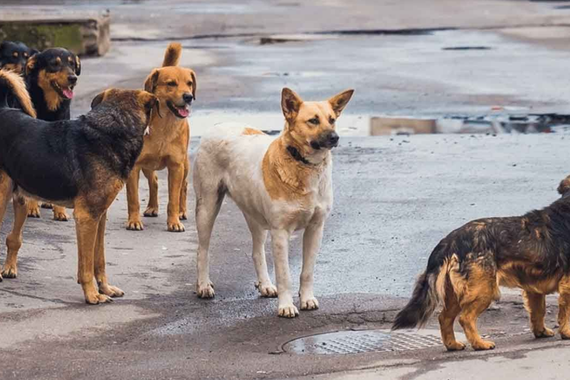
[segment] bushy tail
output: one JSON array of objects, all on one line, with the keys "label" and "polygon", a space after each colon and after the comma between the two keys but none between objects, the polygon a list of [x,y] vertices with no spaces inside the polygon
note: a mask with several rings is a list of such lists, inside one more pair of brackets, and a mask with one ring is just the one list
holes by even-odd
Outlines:
[{"label": "bushy tail", "polygon": [[173,66],[177,66],[179,62],[181,54],[182,49],[182,45],[179,43],[174,42],[169,44],[166,50],[163,62],[162,67]]},{"label": "bushy tail", "polygon": [[36,112],[32,103],[23,78],[19,75],[6,70],[0,70],[0,108],[8,107],[8,99],[10,95],[15,101],[17,101],[23,111],[30,116],[36,118]]}]

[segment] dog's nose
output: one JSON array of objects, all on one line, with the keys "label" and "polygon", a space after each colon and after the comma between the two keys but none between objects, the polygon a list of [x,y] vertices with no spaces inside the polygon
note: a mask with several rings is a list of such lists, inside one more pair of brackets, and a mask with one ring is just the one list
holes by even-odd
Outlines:
[{"label": "dog's nose", "polygon": [[76,84],[77,80],[77,77],[74,75],[69,75],[67,79],[68,79],[69,84]]},{"label": "dog's nose", "polygon": [[184,93],[182,97],[183,97],[184,102],[188,104],[191,104],[194,98],[192,94],[190,93]]},{"label": "dog's nose", "polygon": [[339,139],[339,137],[337,133],[333,131],[329,136],[329,141],[331,145],[336,145],[338,143]]}]

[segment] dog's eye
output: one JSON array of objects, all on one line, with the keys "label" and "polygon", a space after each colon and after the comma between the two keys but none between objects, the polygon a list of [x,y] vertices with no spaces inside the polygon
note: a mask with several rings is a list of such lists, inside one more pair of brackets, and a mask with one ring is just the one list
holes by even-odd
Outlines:
[{"label": "dog's eye", "polygon": [[315,118],[310,119],[307,121],[311,124],[318,125],[319,123],[319,119],[315,117]]},{"label": "dog's eye", "polygon": [[177,85],[176,82],[172,81],[171,82],[167,82],[167,85],[171,87],[173,87]]},{"label": "dog's eye", "polygon": [[19,55],[18,52],[14,52],[13,55],[15,58],[18,58]]},{"label": "dog's eye", "polygon": [[194,82],[189,81],[188,83],[187,81],[187,85],[190,87],[192,87],[193,83]]},{"label": "dog's eye", "polygon": [[335,119],[331,117],[330,119],[329,117],[329,122],[332,126],[334,124],[336,120]]},{"label": "dog's eye", "polygon": [[28,53],[23,53],[23,55],[26,59],[28,57]]}]

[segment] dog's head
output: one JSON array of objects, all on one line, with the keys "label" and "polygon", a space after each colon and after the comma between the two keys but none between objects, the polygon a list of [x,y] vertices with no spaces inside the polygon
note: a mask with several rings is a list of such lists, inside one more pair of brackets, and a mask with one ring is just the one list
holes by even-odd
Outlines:
[{"label": "dog's head", "polygon": [[557,190],[560,195],[565,196],[570,196],[570,175],[568,176],[560,182],[560,183]]},{"label": "dog's head", "polygon": [[127,90],[112,88],[104,91],[99,94],[92,100],[91,109],[95,109],[99,106],[103,104],[118,108],[138,118],[144,126],[148,126],[153,112],[159,112],[159,100],[155,95],[143,90]]},{"label": "dog's head", "polygon": [[289,141],[303,156],[308,157],[318,152],[329,150],[338,145],[339,137],[335,130],[335,123],[343,110],[353,95],[354,90],[347,90],[332,97],[326,101],[314,102],[305,102],[295,92],[288,88],[284,88],[282,94],[281,107],[287,123],[285,131],[286,137]]},{"label": "dog's head", "polygon": [[175,66],[171,66],[154,69],[147,78],[144,85],[145,90],[156,95],[160,101],[162,105],[168,107],[168,112],[173,114],[177,118],[184,119],[189,116],[192,103],[196,98],[197,83],[196,82],[196,75],[193,70],[186,68]]},{"label": "dog's head", "polygon": [[73,90],[77,83],[77,79],[81,72],[81,63],[79,57],[67,50],[62,48],[52,48],[46,50],[31,57],[26,64],[26,77],[31,77],[37,80],[37,84],[43,91],[49,108],[53,110],[57,108],[61,101],[72,99],[74,95]]},{"label": "dog's head", "polygon": [[15,42],[7,41],[3,41],[0,45],[0,68],[12,71],[18,74],[23,74],[27,60],[33,55],[37,53],[36,49],[31,49],[21,42],[13,41]]}]

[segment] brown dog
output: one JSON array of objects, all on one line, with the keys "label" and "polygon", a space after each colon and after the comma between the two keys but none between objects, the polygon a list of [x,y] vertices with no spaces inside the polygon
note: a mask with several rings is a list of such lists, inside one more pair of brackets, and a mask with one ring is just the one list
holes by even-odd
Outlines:
[{"label": "brown dog", "polygon": [[[8,255],[2,274],[7,278],[17,277],[17,254],[22,242],[22,232],[27,213],[26,199],[32,198],[74,209],[78,246],[78,281],[82,286],[87,303],[94,304],[111,301],[111,297],[121,297],[124,293],[119,288],[109,285],[105,269],[104,239],[107,210],[124,184],[142,148],[144,131],[159,100],[147,91],[108,90],[98,95],[92,102],[93,111],[75,120],[51,122],[36,119],[34,110],[22,79],[16,74],[0,71],[0,183],[0,223],[3,218],[8,202],[12,197],[15,217],[14,228],[7,239]],[[8,94],[18,100],[23,110],[6,107]]]},{"label": "brown dog", "polygon": [[138,183],[141,169],[149,184],[150,191],[149,202],[143,216],[154,217],[158,216],[158,182],[155,170],[168,169],[168,187],[169,197],[167,213],[167,230],[174,232],[181,232],[185,229],[180,220],[187,220],[186,200],[187,196],[187,180],[189,169],[188,148],[190,132],[187,118],[190,112],[190,106],[196,96],[196,74],[190,69],[177,67],[181,53],[181,45],[177,43],[171,43],[166,50],[162,68],[154,69],[147,78],[144,86],[145,90],[156,95],[160,102],[161,113],[153,115],[150,124],[149,133],[145,136],[143,149],[127,182],[128,219],[127,230],[144,230],[140,215],[140,206],[138,194]]},{"label": "brown dog", "polygon": [[520,217],[487,218],[472,221],[453,231],[436,246],[429,258],[426,271],[418,278],[411,300],[397,316],[392,329],[422,327],[440,302],[444,306],[439,318],[442,340],[447,349],[451,351],[464,349],[466,345],[456,340],[453,327],[455,319],[459,316],[459,321],[471,346],[476,350],[486,350],[496,348],[492,341],[482,340],[477,329],[477,319],[500,294],[499,285],[522,289],[525,306],[529,313],[531,329],[536,338],[554,337],[554,332],[545,326],[546,303],[545,295],[556,292],[560,293],[558,321],[562,339],[570,339],[570,175],[559,184],[558,191],[563,196],[544,209],[531,211]]}]

